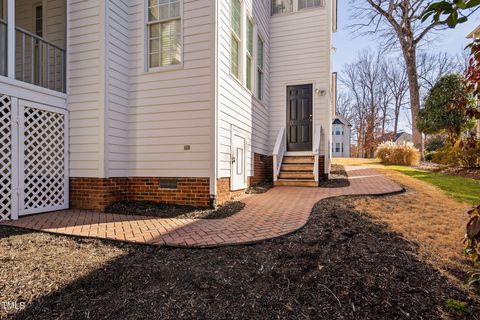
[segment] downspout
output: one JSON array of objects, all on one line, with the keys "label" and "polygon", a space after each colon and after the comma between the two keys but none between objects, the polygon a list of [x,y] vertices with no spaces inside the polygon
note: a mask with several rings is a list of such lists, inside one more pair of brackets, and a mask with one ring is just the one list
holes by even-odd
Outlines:
[{"label": "downspout", "polygon": [[210,203],[211,207],[216,207],[217,186],[218,170],[218,99],[218,29],[218,1],[213,1],[213,18],[214,52],[211,64],[213,69],[211,74],[214,76],[214,81],[212,81],[212,97],[211,101],[213,102],[211,116],[211,148],[210,171]]}]

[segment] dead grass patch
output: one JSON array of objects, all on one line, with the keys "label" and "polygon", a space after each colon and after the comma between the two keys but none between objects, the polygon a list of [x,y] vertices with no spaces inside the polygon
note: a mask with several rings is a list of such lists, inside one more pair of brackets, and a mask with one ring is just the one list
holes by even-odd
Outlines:
[{"label": "dead grass patch", "polygon": [[406,189],[405,193],[393,196],[359,198],[354,201],[356,208],[376,218],[387,223],[391,229],[403,235],[407,239],[419,244],[419,254],[423,260],[436,266],[442,273],[458,282],[463,282],[469,274],[476,270],[471,263],[463,254],[463,240],[467,218],[465,213],[469,205],[455,200],[433,185],[405,175],[396,171],[387,169],[372,159],[343,159],[339,161],[345,165],[363,165],[374,166],[388,177],[401,185]]}]

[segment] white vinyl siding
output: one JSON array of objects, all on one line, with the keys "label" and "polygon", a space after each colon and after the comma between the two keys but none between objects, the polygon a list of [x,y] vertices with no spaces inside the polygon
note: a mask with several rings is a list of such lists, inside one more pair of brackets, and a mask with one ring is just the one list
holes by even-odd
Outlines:
[{"label": "white vinyl siding", "polygon": [[[270,124],[270,152],[272,152],[278,132],[286,126],[286,85],[313,84],[314,89],[324,90],[329,94],[331,85],[331,43],[330,8],[320,8],[313,10],[303,10],[289,14],[271,16],[270,31],[270,110],[269,114]],[[330,94],[323,96],[314,93],[313,100],[313,120],[314,126],[321,125],[324,133],[322,136],[320,152],[327,155],[330,151],[330,146],[332,128],[331,117],[331,99]]]},{"label": "white vinyl siding", "polygon": [[104,45],[104,26],[103,21],[104,3],[94,0],[69,1],[69,10],[68,14],[69,28],[68,32],[69,44],[67,49],[69,62],[67,68],[68,105],[70,112],[70,176],[75,177],[104,177],[103,169],[104,121],[103,113],[105,92],[103,79],[105,66],[102,57],[102,52]]},{"label": "white vinyl siding", "polygon": [[[212,109],[215,105],[212,100],[215,80],[212,63],[215,54],[214,33],[214,0],[182,0],[183,48],[183,57],[182,68],[178,68],[147,72],[144,71],[145,51],[145,28],[144,21],[146,1],[132,1],[122,0],[130,3],[129,49],[128,77],[129,83],[128,118],[128,137],[125,147],[128,157],[126,166],[129,176],[145,177],[209,177],[213,160],[211,156],[213,148],[212,141]],[[122,139],[115,138],[117,134],[121,136],[122,132],[115,129],[111,134],[113,140],[119,142],[118,148],[120,151]],[[114,165],[122,167],[123,155],[118,151],[115,156],[121,159]],[[187,145],[191,150],[184,150]]]},{"label": "white vinyl siding", "polygon": [[107,22],[106,65],[108,78],[107,83],[106,109],[108,110],[105,121],[106,127],[106,135],[108,143],[105,145],[107,162],[106,175],[109,177],[121,177],[128,176],[128,129],[130,105],[129,106],[130,90],[129,63],[130,47],[129,31],[131,19],[129,1],[127,0],[107,0]]},{"label": "white vinyl siding", "polygon": [[148,16],[147,29],[148,37],[148,68],[155,68],[181,64],[182,58],[182,39],[181,2],[178,0],[148,0]]},{"label": "white vinyl siding", "polygon": [[[245,86],[231,75],[230,68],[231,46],[231,6],[230,1],[218,1],[219,10],[218,19],[218,111],[218,177],[230,177],[231,163],[231,148],[232,130],[245,138],[245,148],[246,157],[245,161],[246,175],[251,177],[253,163],[252,158],[253,152],[268,155],[268,126],[269,112],[268,108],[269,84],[268,76],[269,68],[269,59],[268,55],[269,39],[270,7],[261,1],[244,0],[243,4],[244,14],[242,19],[246,22],[246,17],[251,18],[254,25],[252,62],[255,70],[256,66],[257,45],[255,40],[260,33],[265,41],[264,48],[265,52],[264,67],[265,78],[264,83],[264,95],[262,101],[257,100]],[[255,77],[252,77],[253,84],[252,88],[256,87]],[[241,58],[245,61],[246,55],[242,53]],[[243,25],[244,31],[246,35],[247,25]],[[248,44],[244,43],[245,51]]]}]

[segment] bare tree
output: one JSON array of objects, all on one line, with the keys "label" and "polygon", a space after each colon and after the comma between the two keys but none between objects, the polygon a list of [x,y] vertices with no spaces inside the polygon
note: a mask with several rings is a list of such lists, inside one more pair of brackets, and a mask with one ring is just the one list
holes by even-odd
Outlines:
[{"label": "bare tree", "polygon": [[451,55],[445,52],[438,52],[433,54],[426,52],[422,52],[418,54],[417,67],[418,65],[419,83],[421,88],[425,93],[428,92],[441,77],[447,74],[454,73],[460,73],[464,70],[463,61],[456,56]]},{"label": "bare tree", "polygon": [[354,62],[345,66],[340,77],[340,82],[349,98],[348,109],[342,112],[351,116],[352,128],[357,138],[358,156],[363,157],[373,157],[378,142],[385,132],[389,123],[389,118],[391,102],[391,95],[386,84],[384,73],[385,66],[380,53],[375,54],[370,51],[365,51],[359,55]]},{"label": "bare tree", "polygon": [[422,145],[422,137],[416,125],[417,121],[417,115],[420,108],[420,92],[419,77],[417,71],[417,49],[435,29],[441,26],[445,22],[430,22],[422,23],[421,18],[422,12],[427,8],[431,1],[427,0],[352,0],[351,2],[354,12],[353,16],[361,22],[354,24],[358,29],[370,34],[374,34],[384,40],[384,48],[391,48],[397,45],[401,50],[405,64],[409,87],[409,91],[413,138],[414,144],[420,149]]},{"label": "bare tree", "polygon": [[384,65],[385,67],[384,71],[386,79],[386,85],[391,95],[392,102],[393,108],[393,133],[396,134],[398,133],[398,129],[401,110],[409,103],[408,96],[408,80],[405,65],[397,59],[390,59],[387,64]]}]

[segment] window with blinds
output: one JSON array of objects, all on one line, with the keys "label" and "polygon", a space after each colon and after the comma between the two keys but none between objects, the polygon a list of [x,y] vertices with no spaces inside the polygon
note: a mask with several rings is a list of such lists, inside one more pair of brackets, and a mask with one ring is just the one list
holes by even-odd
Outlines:
[{"label": "window with blinds", "polygon": [[318,7],[322,5],[322,0],[298,0],[299,2],[299,10],[309,8]]},{"label": "window with blinds", "polygon": [[180,0],[148,0],[148,21],[147,25],[148,33],[148,68],[155,68],[174,65],[178,65],[182,63],[182,37],[181,5]]},{"label": "window with blinds", "polygon": [[285,13],[293,12],[294,10],[293,0],[272,0],[272,15],[278,14]]},{"label": "window with blinds", "polygon": [[239,69],[240,63],[241,33],[241,4],[240,0],[231,0],[231,59],[230,63],[231,74],[238,78],[240,77]]}]

